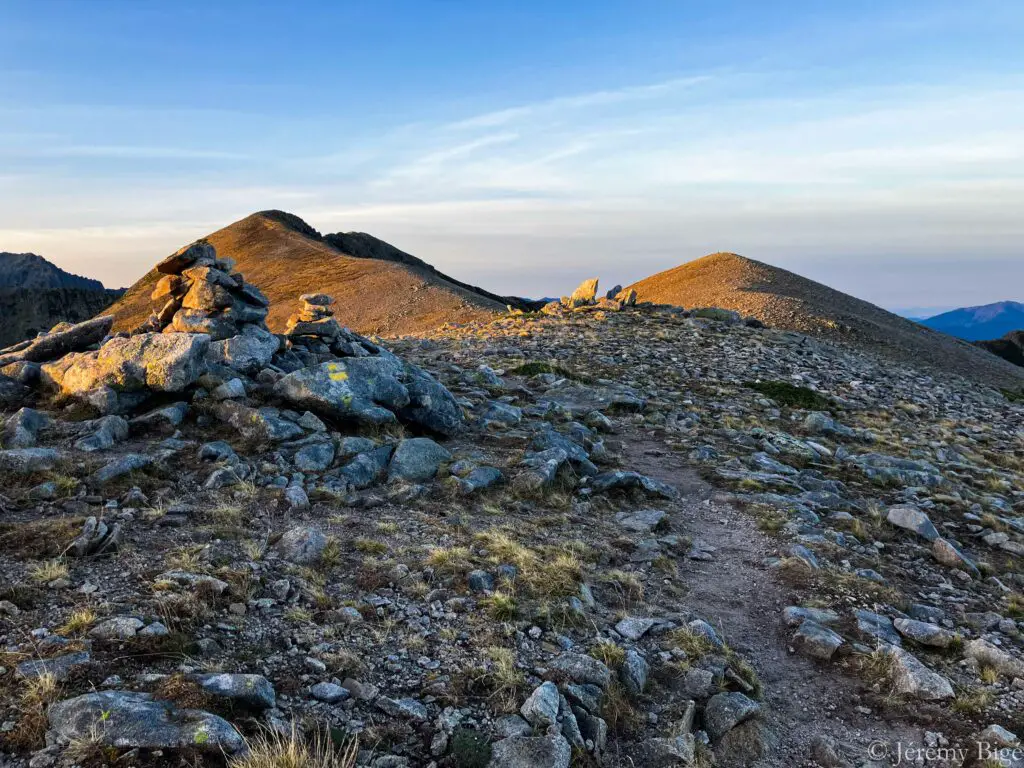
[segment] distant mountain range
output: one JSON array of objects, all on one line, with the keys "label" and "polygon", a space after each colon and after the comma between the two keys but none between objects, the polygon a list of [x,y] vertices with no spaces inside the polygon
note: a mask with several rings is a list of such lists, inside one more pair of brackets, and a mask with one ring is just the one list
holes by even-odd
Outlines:
[{"label": "distant mountain range", "polygon": [[80,322],[102,311],[121,295],[123,291],[106,289],[100,281],[79,276],[65,271],[36,254],[0,252],[0,348],[50,329],[59,322]]},{"label": "distant mountain range", "polygon": [[957,309],[920,321],[924,326],[970,341],[977,341],[998,339],[1013,331],[1024,330],[1024,302],[1004,301],[991,304]]}]

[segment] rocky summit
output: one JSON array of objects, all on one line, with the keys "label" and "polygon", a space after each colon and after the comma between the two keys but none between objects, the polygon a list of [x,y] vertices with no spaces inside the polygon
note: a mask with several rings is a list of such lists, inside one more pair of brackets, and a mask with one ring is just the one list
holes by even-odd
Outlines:
[{"label": "rocky summit", "polygon": [[[1018,394],[766,323],[721,307],[682,308],[645,303],[635,289],[600,291],[596,278],[549,305],[381,340],[349,331],[335,295],[308,289],[275,306],[206,241],[162,260],[149,284],[150,319],[115,334],[112,317],[58,328],[0,352],[0,494],[0,766],[278,766],[266,757],[302,741],[301,764],[517,768],[585,766],[885,766],[912,750],[933,750],[945,766],[973,765],[981,743],[1015,766],[1024,722],[1024,410]],[[265,320],[274,311],[283,320],[273,334]]]}]

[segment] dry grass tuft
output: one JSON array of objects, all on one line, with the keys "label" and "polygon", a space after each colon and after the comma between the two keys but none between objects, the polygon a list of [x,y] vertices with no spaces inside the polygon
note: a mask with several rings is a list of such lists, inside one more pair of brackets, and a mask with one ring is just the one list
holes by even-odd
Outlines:
[{"label": "dry grass tuft", "polygon": [[297,725],[293,723],[290,732],[283,734],[266,728],[247,740],[247,749],[243,755],[228,762],[231,768],[354,768],[358,755],[358,742],[353,739],[341,739],[341,744],[335,743],[330,731],[319,729],[311,735],[304,735]]}]

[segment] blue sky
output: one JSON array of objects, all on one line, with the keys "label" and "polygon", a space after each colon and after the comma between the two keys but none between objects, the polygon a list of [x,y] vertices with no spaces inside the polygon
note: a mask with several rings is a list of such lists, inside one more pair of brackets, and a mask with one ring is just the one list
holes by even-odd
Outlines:
[{"label": "blue sky", "polygon": [[716,250],[731,250],[784,267],[889,307],[945,307],[1024,298],[1024,4],[1016,2],[545,2],[258,2],[0,0],[0,250],[34,251],[71,270],[126,285],[177,246],[259,209],[280,208],[296,213],[322,231],[361,230],[377,235],[463,279],[503,293],[562,294],[588,275],[624,283]]}]

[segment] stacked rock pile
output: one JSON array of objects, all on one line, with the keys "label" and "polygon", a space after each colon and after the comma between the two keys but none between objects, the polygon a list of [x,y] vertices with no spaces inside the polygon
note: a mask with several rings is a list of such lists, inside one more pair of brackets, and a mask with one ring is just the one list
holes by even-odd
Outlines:
[{"label": "stacked rock pile", "polygon": [[637,299],[637,292],[633,289],[622,290],[621,286],[616,286],[604,296],[598,297],[599,278],[594,278],[583,281],[569,297],[563,297],[558,301],[553,301],[543,307],[542,311],[547,314],[560,314],[567,311],[605,310],[618,311],[627,306],[635,306]]},{"label": "stacked rock pile", "polygon": [[218,258],[213,246],[205,242],[197,242],[164,259],[155,268],[163,275],[150,297],[158,306],[142,331],[180,332],[209,334],[214,341],[231,338],[243,332],[246,326],[251,325],[266,330],[265,321],[268,313],[269,301],[257,287],[245,281],[241,274],[233,271],[233,260]]},{"label": "stacked rock pile", "polygon": [[[340,334],[342,329],[330,308],[334,303],[334,299],[326,294],[316,293],[299,296],[303,308],[289,317],[285,331],[293,343],[298,342],[314,351],[329,351],[330,345]],[[322,350],[317,348],[322,345]]]},{"label": "stacked rock pile", "polygon": [[331,307],[336,301],[328,294],[315,293],[301,295],[302,308],[288,318],[285,331],[293,351],[307,364],[315,362],[314,358],[318,356],[323,359],[337,357],[361,357],[381,353],[380,347],[364,337],[342,326],[335,317]]}]

